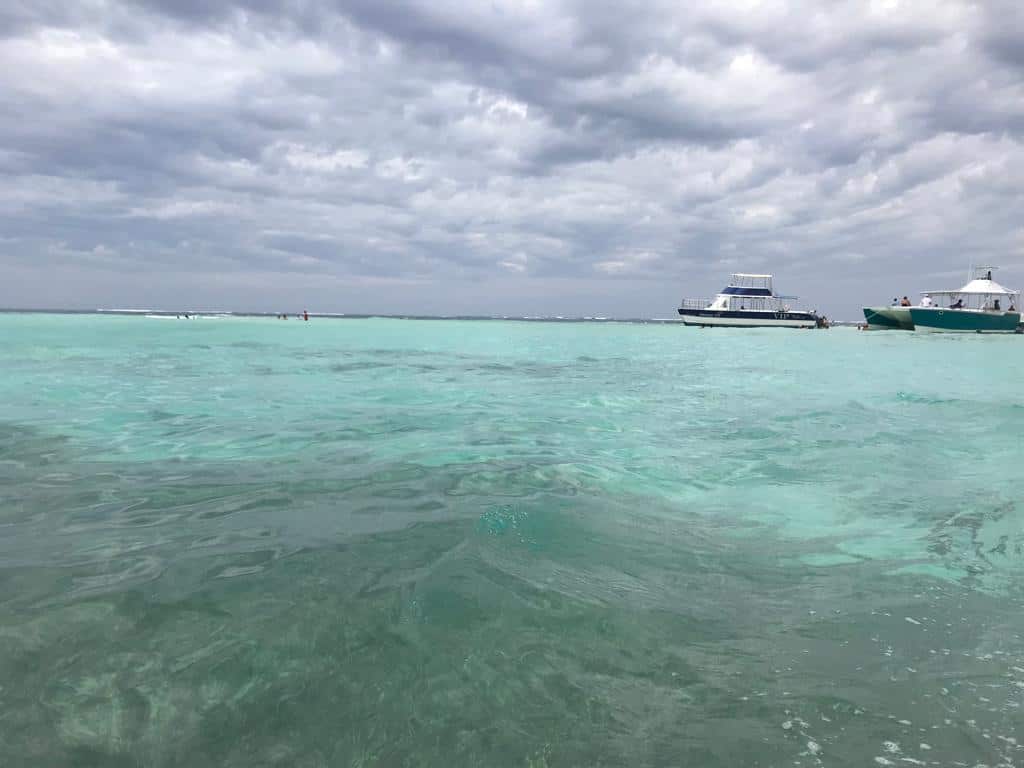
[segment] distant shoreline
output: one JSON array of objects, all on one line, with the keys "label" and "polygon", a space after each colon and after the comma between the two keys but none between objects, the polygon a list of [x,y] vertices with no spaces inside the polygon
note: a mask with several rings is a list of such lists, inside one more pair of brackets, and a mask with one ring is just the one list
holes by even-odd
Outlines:
[{"label": "distant shoreline", "polygon": [[[329,320],[354,320],[377,319],[412,320],[506,321],[560,323],[619,323],[642,324],[683,324],[679,318],[669,317],[641,318],[593,316],[537,316],[437,315],[362,313],[323,313],[309,312],[309,318]],[[188,313],[191,317],[201,316],[210,317],[215,316],[245,318],[277,318],[283,313],[277,312],[209,310],[195,310],[105,309],[0,308],[0,314],[31,314],[120,316],[129,317],[143,317],[147,316],[172,317]],[[856,326],[858,321],[832,321],[832,326]],[[289,313],[289,318],[301,317],[300,313]]]},{"label": "distant shoreline", "polygon": [[[408,320],[448,320],[503,321],[594,323],[681,323],[678,318],[623,318],[599,316],[589,316],[573,317],[569,316],[463,315],[433,315],[366,313],[327,313],[309,312],[309,318],[333,320],[385,319]],[[143,317],[147,316],[172,317],[183,315],[210,317],[214,316],[248,318],[275,318],[281,316],[281,312],[211,310],[184,309],[180,310],[122,309],[55,309],[33,308],[0,308],[0,314],[37,314],[121,316],[130,317]],[[289,318],[302,317],[300,312],[287,313]]]}]

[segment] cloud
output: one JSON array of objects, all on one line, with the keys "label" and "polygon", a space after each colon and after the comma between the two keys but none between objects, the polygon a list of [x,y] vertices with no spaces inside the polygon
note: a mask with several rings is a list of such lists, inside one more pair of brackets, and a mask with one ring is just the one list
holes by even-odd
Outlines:
[{"label": "cloud", "polygon": [[747,0],[688,10],[668,1],[610,4],[508,0],[468,5],[450,0],[249,0],[230,3],[89,0],[83,3],[9,2],[0,11],[0,263],[17,267],[0,287],[0,304],[103,303],[180,306],[200,296],[223,307],[260,309],[315,297],[323,310],[668,315],[685,288],[705,296],[734,269],[768,270],[832,314],[854,317],[860,303],[913,290],[978,258],[1003,263],[1005,282],[1024,285],[1024,237],[1019,219],[1024,188],[1024,83],[1019,4],[885,0],[820,3]]}]

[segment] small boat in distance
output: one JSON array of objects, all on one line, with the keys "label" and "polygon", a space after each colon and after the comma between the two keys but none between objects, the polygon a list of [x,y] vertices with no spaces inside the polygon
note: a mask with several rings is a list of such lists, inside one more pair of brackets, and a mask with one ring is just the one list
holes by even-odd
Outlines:
[{"label": "small boat in distance", "polygon": [[692,300],[684,299],[678,311],[684,324],[691,326],[710,327],[777,327],[804,328],[827,327],[827,321],[814,312],[792,309],[788,302],[795,301],[798,297],[777,295],[773,290],[773,275],[737,273],[732,275],[729,285],[720,292],[713,301],[700,299]]},{"label": "small boat in distance", "polygon": [[909,309],[915,330],[919,332],[968,333],[1021,333],[1020,291],[1008,289],[991,279],[994,267],[975,267],[970,281],[958,290],[930,291],[923,293],[936,302],[931,306],[913,307]]}]

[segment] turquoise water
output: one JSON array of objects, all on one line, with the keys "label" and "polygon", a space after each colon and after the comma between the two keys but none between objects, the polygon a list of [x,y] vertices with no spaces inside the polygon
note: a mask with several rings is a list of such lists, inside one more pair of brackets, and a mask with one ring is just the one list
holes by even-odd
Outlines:
[{"label": "turquoise water", "polygon": [[0,764],[6,766],[811,766],[1024,764],[1024,511],[1021,506],[1024,358],[1021,338],[920,337],[909,333],[702,331],[673,325],[380,320],[166,319],[90,316],[0,315]]}]

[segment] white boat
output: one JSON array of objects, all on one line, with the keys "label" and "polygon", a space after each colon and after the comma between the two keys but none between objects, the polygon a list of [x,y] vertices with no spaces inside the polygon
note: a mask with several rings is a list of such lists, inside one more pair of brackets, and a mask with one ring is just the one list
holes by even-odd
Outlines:
[{"label": "white boat", "polygon": [[798,297],[777,295],[773,289],[773,275],[737,273],[732,275],[729,285],[720,292],[713,301],[684,299],[678,311],[684,324],[703,327],[773,327],[806,328],[824,327],[828,322],[814,312],[792,309],[789,302],[795,301]]}]

